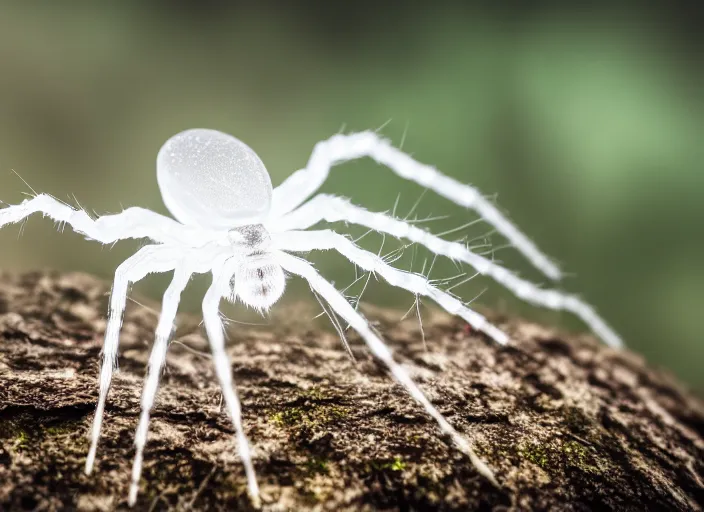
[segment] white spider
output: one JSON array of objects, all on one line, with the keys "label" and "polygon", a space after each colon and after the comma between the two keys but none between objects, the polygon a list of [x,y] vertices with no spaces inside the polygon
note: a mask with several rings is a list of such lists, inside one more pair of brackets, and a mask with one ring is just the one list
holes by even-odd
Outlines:
[{"label": "white spider", "polygon": [[289,253],[335,249],[357,266],[381,276],[392,285],[431,299],[501,344],[508,343],[507,335],[449,293],[434,286],[424,276],[395,269],[377,255],[360,248],[348,238],[331,230],[304,231],[321,221],[344,221],[423,245],[436,254],[467,263],[528,302],[548,308],[573,312],[610,346],[621,346],[621,340],[593,310],[578,298],[553,290],[544,290],[470,250],[463,244],[444,240],[424,230],[386,214],[370,212],[342,198],[321,194],[306,202],[326,180],[332,165],[367,156],[389,167],[395,173],[476,212],[550,278],[559,279],[560,271],[536,246],[475,189],[418,162],[372,132],[336,135],[316,145],[306,167],[296,172],[273,191],[268,172],[254,151],[236,138],[212,129],[191,129],[175,135],[164,144],[157,157],[157,179],[165,204],[177,221],[142,208],[129,208],[118,214],[94,218],[43,193],[0,211],[0,227],[20,221],[37,212],[71,226],[76,231],[105,245],[127,238],[145,238],[153,241],[118,266],[112,290],[99,379],[99,395],[85,468],[87,474],[93,469],[107,395],[117,363],[118,341],[129,286],[151,273],[174,271],[173,279],[165,293],[141,401],[141,414],[135,437],[136,450],[129,494],[129,505],[136,501],[149,422],[181,294],[193,273],[212,273],[213,278],[202,304],[204,322],[224,400],[236,432],[238,450],[246,472],[249,493],[255,506],[261,504],[249,446],[242,424],[240,400],[234,388],[219,309],[222,297],[264,311],[277,302],[285,289],[286,273],[304,278],[312,289],[361,336],[375,356],[386,364],[394,377],[437,423],[482,474],[496,484],[491,470],[474,452],[469,442],[445,419],[392,356],[391,351],[347,299],[308,262]]}]

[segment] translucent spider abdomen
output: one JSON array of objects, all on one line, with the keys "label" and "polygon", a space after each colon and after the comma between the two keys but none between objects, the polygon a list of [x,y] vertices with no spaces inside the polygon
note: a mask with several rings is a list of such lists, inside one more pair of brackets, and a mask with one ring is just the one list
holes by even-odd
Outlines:
[{"label": "translucent spider abdomen", "polygon": [[233,136],[212,129],[190,129],[175,135],[165,142],[157,155],[157,178],[164,202],[174,217],[182,223],[216,229],[229,229],[243,225],[261,222],[271,209],[272,187],[269,175],[262,161],[251,148]]}]

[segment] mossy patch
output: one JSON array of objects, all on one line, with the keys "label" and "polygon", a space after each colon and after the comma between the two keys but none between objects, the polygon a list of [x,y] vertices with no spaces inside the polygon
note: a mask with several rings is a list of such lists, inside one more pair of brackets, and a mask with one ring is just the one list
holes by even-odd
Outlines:
[{"label": "mossy patch", "polygon": [[269,415],[270,422],[281,427],[304,427],[308,428],[325,425],[338,421],[348,416],[349,408],[338,404],[339,398],[329,393],[324,388],[314,387],[301,392],[295,400],[289,405],[282,405],[280,410]]},{"label": "mossy patch", "polygon": [[54,418],[44,423],[36,422],[32,425],[30,417],[19,414],[16,418],[0,421],[0,445],[8,447],[17,452],[21,452],[26,454],[39,453],[43,456],[52,451],[59,448],[66,458],[72,453],[84,450],[85,437],[82,433],[83,423],[78,420],[63,420]]},{"label": "mossy patch", "polygon": [[389,469],[393,471],[402,471],[407,468],[406,467],[406,462],[405,462],[398,456],[394,458],[394,459],[389,466]]},{"label": "mossy patch", "polygon": [[79,430],[83,429],[83,423],[80,421],[72,421],[74,420],[57,423],[49,425],[44,428],[44,433],[49,437],[55,437],[59,436],[72,434]]},{"label": "mossy patch", "polygon": [[517,450],[518,455],[545,470],[555,470],[560,467],[571,466],[592,474],[601,472],[597,463],[596,458],[592,451],[581,443],[575,440],[564,441],[556,440],[540,444],[534,442],[521,444]]},{"label": "mossy patch", "polygon": [[330,393],[324,389],[319,387],[313,387],[307,390],[306,390],[300,394],[301,398],[305,398],[316,401],[329,400],[331,397]]},{"label": "mossy patch", "polygon": [[524,458],[544,469],[547,469],[549,462],[548,450],[547,450],[545,445],[533,443],[520,445],[518,449],[518,454]]},{"label": "mossy patch", "polygon": [[369,463],[369,471],[384,471],[401,472],[407,469],[408,463],[399,456],[396,456],[392,459],[386,459],[374,460]]},{"label": "mossy patch", "polygon": [[593,474],[597,474],[602,472],[598,464],[598,460],[592,452],[592,451],[579,442],[575,441],[568,441],[562,444],[562,451],[565,457],[567,464]]},{"label": "mossy patch", "polygon": [[286,427],[300,426],[309,428],[328,424],[345,418],[348,414],[348,407],[331,404],[315,404],[310,407],[302,407],[298,406],[288,407],[281,411],[274,413],[269,416],[269,420],[276,425]]},{"label": "mossy patch", "polygon": [[10,420],[0,422],[0,439],[7,440],[9,445],[20,450],[25,448],[28,446],[31,436],[30,432],[19,422]]},{"label": "mossy patch", "polygon": [[329,471],[328,461],[323,458],[314,456],[306,461],[306,469],[309,474],[319,474],[328,475]]},{"label": "mossy patch", "polygon": [[14,442],[16,447],[19,448],[25,448],[29,440],[29,436],[26,431],[23,430],[19,430],[14,438]]}]

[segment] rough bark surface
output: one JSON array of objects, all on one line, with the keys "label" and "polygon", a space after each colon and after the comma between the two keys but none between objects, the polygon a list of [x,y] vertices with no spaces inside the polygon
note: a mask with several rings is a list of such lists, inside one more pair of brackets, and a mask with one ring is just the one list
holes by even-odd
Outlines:
[{"label": "rough bark surface", "polygon": [[[232,335],[229,349],[249,437],[256,450],[255,461],[266,510],[282,510],[701,510],[704,502],[704,405],[665,374],[649,369],[637,355],[606,349],[589,336],[568,335],[517,319],[494,318],[516,341],[504,348],[468,331],[460,320],[430,311],[424,323],[429,350],[425,351],[417,322],[398,322],[398,312],[367,311],[405,366],[455,427],[466,435],[497,474],[500,490],[476,474],[470,462],[440,435],[434,423],[366,352],[360,340],[350,336],[357,362],[351,362],[333,334],[311,328],[310,315],[286,309],[269,328],[239,326]],[[0,510],[125,510],[142,381],[156,319],[153,310],[130,304],[121,336],[120,365],[109,396],[96,470],[90,477],[83,473],[88,431],[97,398],[96,384],[109,285],[84,274],[31,273],[22,275],[0,274]],[[170,351],[151,425],[138,510],[249,510],[244,473],[238,460],[231,423],[221,410],[219,390],[198,319],[181,317]]]}]

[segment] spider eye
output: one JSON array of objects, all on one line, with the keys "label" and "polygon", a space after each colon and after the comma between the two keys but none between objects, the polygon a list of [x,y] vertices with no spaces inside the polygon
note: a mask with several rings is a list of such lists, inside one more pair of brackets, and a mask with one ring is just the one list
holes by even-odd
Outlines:
[{"label": "spider eye", "polygon": [[263,163],[251,148],[233,136],[215,130],[203,129],[191,129],[171,137],[160,149],[157,159],[157,179],[165,204],[176,219],[185,224],[217,229],[226,229],[263,220],[270,208],[272,193],[271,180]]},{"label": "spider eye", "polygon": [[236,270],[231,283],[231,300],[238,298],[245,304],[257,310],[268,310],[281,296],[285,288],[285,276],[281,266],[272,261],[271,257],[262,255],[244,262]]}]

